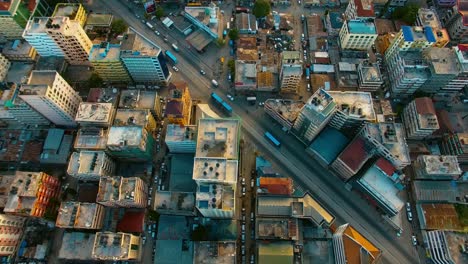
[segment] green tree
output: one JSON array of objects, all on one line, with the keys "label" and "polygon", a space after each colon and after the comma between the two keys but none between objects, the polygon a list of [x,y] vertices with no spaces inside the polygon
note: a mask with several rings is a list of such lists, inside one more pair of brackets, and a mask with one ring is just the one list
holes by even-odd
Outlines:
[{"label": "green tree", "polygon": [[234,28],[230,30],[228,34],[228,35],[231,40],[237,40],[239,37],[239,30],[236,28]]},{"label": "green tree", "polygon": [[271,8],[270,2],[267,0],[256,0],[252,11],[256,18],[262,18],[270,14]]},{"label": "green tree", "polygon": [[198,227],[194,229],[191,235],[192,240],[195,241],[204,241],[208,240],[208,228],[202,225],[199,225]]},{"label": "green tree", "polygon": [[392,14],[392,19],[400,19],[407,23],[412,25],[416,21],[417,13],[418,15],[419,6],[415,4],[409,4],[402,7],[400,7],[396,8]]},{"label": "green tree", "polygon": [[157,222],[158,221],[159,221],[160,214],[154,210],[150,210],[152,209],[148,210],[148,216],[149,220]]},{"label": "green tree", "polygon": [[216,43],[218,43],[216,44],[220,47],[224,46],[226,42],[225,41],[224,39],[220,38],[218,38]]},{"label": "green tree", "polygon": [[165,16],[165,14],[164,9],[160,6],[158,6],[155,11],[155,16],[159,19]]},{"label": "green tree", "polygon": [[88,87],[91,88],[98,88],[102,87],[103,83],[103,79],[96,73],[92,73],[92,74],[88,80]]},{"label": "green tree", "polygon": [[119,35],[125,32],[128,28],[128,26],[124,20],[120,19],[117,19],[113,21],[111,25],[111,32],[114,34]]}]

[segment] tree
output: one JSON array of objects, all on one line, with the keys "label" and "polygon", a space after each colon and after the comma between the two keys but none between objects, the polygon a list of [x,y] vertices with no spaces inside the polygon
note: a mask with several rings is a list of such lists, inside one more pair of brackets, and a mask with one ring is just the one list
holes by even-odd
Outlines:
[{"label": "tree", "polygon": [[92,73],[92,74],[88,80],[88,87],[91,88],[98,88],[102,87],[103,83],[103,79],[96,73]]},{"label": "tree", "polygon": [[163,17],[164,17],[165,13],[163,8],[160,6],[158,6],[155,11],[155,16],[159,19]]},{"label": "tree", "polygon": [[239,37],[239,30],[236,28],[234,28],[230,30],[228,34],[228,35],[231,40],[237,40]]},{"label": "tree", "polygon": [[224,39],[220,38],[218,38],[217,41],[217,45],[220,47],[224,46],[226,43]]},{"label": "tree", "polygon": [[419,6],[415,4],[409,4],[402,7],[400,7],[396,8],[392,14],[392,19],[400,19],[407,23],[412,25],[416,21],[417,13],[418,15]]},{"label": "tree", "polygon": [[152,209],[148,210],[148,216],[149,220],[156,222],[159,221],[160,214],[154,210],[150,210]]},{"label": "tree", "polygon": [[111,32],[114,34],[119,35],[125,32],[128,28],[128,26],[124,20],[120,19],[117,19],[113,21],[111,25]]},{"label": "tree", "polygon": [[270,2],[267,0],[257,0],[255,3],[252,11],[256,18],[262,18],[270,14],[271,8]]}]

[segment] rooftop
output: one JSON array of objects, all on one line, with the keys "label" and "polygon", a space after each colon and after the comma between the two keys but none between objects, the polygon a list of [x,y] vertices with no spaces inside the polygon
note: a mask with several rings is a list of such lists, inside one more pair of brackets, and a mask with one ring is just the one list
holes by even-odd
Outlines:
[{"label": "rooftop", "polygon": [[75,21],[70,21],[69,17],[59,16],[54,17],[36,17],[29,21],[27,25],[23,34],[25,35],[38,34],[42,34],[49,31],[53,31],[57,32],[68,33],[75,31],[77,27],[81,27],[79,23],[72,23]]},{"label": "rooftop", "polygon": [[97,210],[99,205],[95,203],[66,202],[62,202],[59,210],[56,222],[56,226],[63,228],[75,228],[86,229],[91,227],[91,223],[94,219]]},{"label": "rooftop", "polygon": [[95,259],[107,260],[118,259],[127,259],[132,252],[133,251],[138,251],[139,247],[133,248],[133,244],[139,244],[138,241],[140,238],[130,234],[122,233],[101,232],[97,232],[94,243],[92,255]]},{"label": "rooftop", "polygon": [[120,53],[121,49],[120,48],[120,44],[111,44],[107,42],[102,42],[101,44],[97,44],[93,45],[90,51],[89,58],[90,62],[106,62],[119,61],[120,57]]},{"label": "rooftop", "polygon": [[357,10],[357,16],[360,17],[373,17],[375,16],[374,11],[374,4],[372,0],[354,0]]},{"label": "rooftop", "polygon": [[79,129],[76,135],[75,143],[74,144],[74,148],[79,149],[87,149],[104,150],[106,147],[108,136],[108,130],[103,128],[91,128],[87,128]]},{"label": "rooftop", "polygon": [[408,147],[406,143],[404,131],[402,123],[366,123],[366,129],[373,139],[377,140],[381,144],[394,156],[400,160],[404,163],[408,164],[411,162]]},{"label": "rooftop", "polygon": [[401,28],[403,35],[404,40],[407,42],[418,42],[420,41],[433,43],[436,42],[436,38],[433,31],[431,27],[427,26],[422,27],[414,26],[402,26]]},{"label": "rooftop", "polygon": [[287,120],[292,123],[295,121],[304,105],[304,102],[302,101],[278,99],[267,99],[264,103],[265,107],[277,113]]},{"label": "rooftop", "polygon": [[123,146],[121,147],[130,146],[135,146],[139,147],[144,136],[144,128],[137,126],[127,126],[121,127],[113,126],[109,129],[107,141],[107,146]]},{"label": "rooftop", "polygon": [[345,149],[340,155],[339,158],[356,174],[364,164],[372,155],[369,150],[369,146],[367,146],[365,141],[358,137],[353,140]]},{"label": "rooftop", "polygon": [[93,103],[83,102],[79,105],[75,121],[81,123],[87,123],[108,125],[112,122],[113,114],[113,107],[112,103]]},{"label": "rooftop", "polygon": [[[382,252],[378,248],[351,226],[348,223],[339,227],[333,236],[334,243],[339,243],[342,245],[334,245],[335,251],[335,256],[336,262],[343,261],[349,263],[373,263],[378,259]],[[341,252],[336,252],[338,250]]]},{"label": "rooftop", "polygon": [[33,47],[25,40],[16,40],[12,41],[8,41],[5,45],[2,51],[3,54],[8,57],[11,56],[21,55],[22,56],[28,55]]},{"label": "rooftop", "polygon": [[5,205],[7,202],[10,188],[15,178],[15,175],[0,175],[0,207],[4,209]]},{"label": "rooftop", "polygon": [[428,175],[449,174],[456,175],[460,175],[462,172],[459,166],[457,156],[448,156],[426,155],[422,155],[418,157],[418,161],[424,163],[424,173]]},{"label": "rooftop", "polygon": [[78,152],[73,152],[70,158],[68,166],[67,173],[71,175],[85,175],[90,174],[95,175],[99,175],[100,171],[105,159],[106,155],[104,151],[82,151]]},{"label": "rooftop", "polygon": [[306,16],[308,29],[307,27],[309,37],[310,36],[326,36],[327,34],[324,30],[324,26],[322,20],[322,16],[321,16],[317,14],[312,14],[308,16]]},{"label": "rooftop", "polygon": [[195,19],[208,28],[212,33],[217,34],[218,34],[219,28],[218,30],[218,25],[223,24],[218,22],[222,19],[220,19],[219,7],[218,7],[213,3],[209,5],[211,6],[203,6],[199,7],[189,6],[184,9],[185,13],[188,14]]},{"label": "rooftop", "polygon": [[301,64],[300,59],[301,61],[301,53],[298,51],[284,51],[281,53],[282,57],[283,64]]},{"label": "rooftop", "polygon": [[118,101],[119,97],[119,90],[116,88],[90,88],[90,90],[87,97],[87,102],[92,103],[111,103],[112,105],[116,105]]},{"label": "rooftop", "polygon": [[122,201],[126,200],[133,201],[135,200],[135,192],[138,192],[142,190],[137,186],[137,181],[141,181],[141,179],[137,177],[123,178],[125,177],[116,176],[108,177],[110,176],[105,176],[100,178],[99,185],[99,191],[97,197],[97,202],[107,202]]},{"label": "rooftop", "polygon": [[423,56],[427,61],[431,68],[434,74],[458,75],[460,71],[458,66],[456,57],[455,53],[453,49],[447,48],[441,48],[431,47],[423,50]]},{"label": "rooftop", "polygon": [[134,109],[145,109],[154,110],[156,106],[156,101],[158,95],[156,91],[142,90],[122,90],[120,95],[119,108]]},{"label": "rooftop", "polygon": [[78,260],[89,261],[91,258],[91,254],[95,238],[95,234],[91,233],[73,232],[64,232],[63,237],[61,242],[61,246],[58,254],[58,258],[64,260],[62,259],[69,260]]},{"label": "rooftop", "polygon": [[249,13],[239,13],[237,14],[236,15],[236,25],[239,30],[246,31],[256,31],[258,27],[257,22],[257,21],[254,15]]},{"label": "rooftop", "polygon": [[362,92],[348,91],[344,92],[336,91],[328,91],[329,94],[337,104],[339,110],[351,117],[365,120],[369,121],[373,121],[377,118],[374,110],[371,93],[367,92]]},{"label": "rooftop", "polygon": [[0,130],[0,160],[4,162],[19,162],[21,158],[21,154],[24,149],[24,145],[26,141],[26,136],[25,138],[26,130]]},{"label": "rooftop", "polygon": [[235,119],[208,119],[204,118],[199,120],[198,128],[196,157],[211,157],[215,158],[238,159],[238,142],[239,138],[240,121]]},{"label": "rooftop", "polygon": [[155,195],[155,199],[154,206],[156,211],[169,211],[174,213],[179,212],[186,212],[192,214],[194,210],[195,206],[195,194],[191,192],[185,192],[163,191],[157,191]]},{"label": "rooftop", "polygon": [[69,17],[73,21],[80,7],[82,7],[81,4],[74,4],[62,3],[58,3],[55,8],[54,13],[51,15],[54,17],[60,16],[64,16]]},{"label": "rooftop", "polygon": [[332,113],[335,109],[336,104],[334,99],[333,96],[326,91],[322,89],[318,89],[308,100],[304,107],[308,108],[318,113],[320,113],[325,116],[327,116]]},{"label": "rooftop", "polygon": [[276,241],[271,243],[260,243],[258,246],[258,263],[281,264],[294,263],[294,248],[292,243],[288,241]]},{"label": "rooftop", "polygon": [[156,44],[142,35],[134,29],[130,27],[125,35],[123,40],[121,43],[121,57],[124,58],[131,57],[154,56],[158,56],[162,49]]},{"label": "rooftop", "polygon": [[113,126],[120,127],[133,127],[131,126],[145,127],[148,125],[149,121],[151,115],[150,110],[144,109],[117,109],[114,120],[113,125]]},{"label": "rooftop", "polygon": [[338,130],[332,127],[326,126],[320,134],[314,139],[309,148],[318,154],[327,164],[331,164],[349,143],[349,139],[345,136]]},{"label": "rooftop", "polygon": [[376,28],[374,23],[372,22],[363,21],[359,20],[350,20],[347,24],[349,33],[354,34],[377,34]]},{"label": "rooftop", "polygon": [[361,68],[360,69],[360,75],[362,79],[363,82],[381,82],[383,81],[381,73],[378,64],[363,64]]},{"label": "rooftop", "polygon": [[110,26],[111,24],[113,19],[113,15],[111,14],[105,14],[90,13],[87,17],[86,26]]},{"label": "rooftop", "polygon": [[442,28],[438,17],[436,12],[434,10],[426,8],[420,8],[418,11],[417,19],[422,25],[420,26],[429,26],[434,29],[438,29]]},{"label": "rooftop", "polygon": [[418,211],[421,211],[420,216],[421,229],[431,230],[456,231],[461,231],[462,227],[457,213],[454,204],[428,203],[418,204]]},{"label": "rooftop", "polygon": [[459,197],[457,186],[453,186],[450,181],[435,181],[419,180],[415,180],[412,184],[412,190],[414,194],[415,201],[421,203],[428,202],[441,203],[439,202],[454,203],[457,201],[457,197]]},{"label": "rooftop", "polygon": [[341,12],[329,12],[331,27],[334,29],[341,29],[341,28],[343,24],[343,16]]},{"label": "rooftop", "polygon": [[233,187],[219,184],[207,183],[199,183],[197,192],[196,197],[197,208],[201,209],[210,210],[217,210],[230,211],[234,210],[235,198],[235,193]]},{"label": "rooftop", "polygon": [[166,132],[165,141],[168,142],[174,142],[191,141],[195,141],[196,139],[197,127],[195,126],[184,126],[176,124],[168,124],[166,128]]},{"label": "rooftop", "polygon": [[275,195],[292,195],[293,191],[293,183],[291,178],[287,177],[282,178],[276,177],[260,177],[258,181],[259,181],[259,187],[262,191],[262,193],[272,194]]},{"label": "rooftop", "polygon": [[416,110],[419,116],[418,121],[421,128],[437,130],[439,126],[436,113],[433,102],[432,101],[429,97],[423,97],[419,98],[416,98],[414,101],[416,105]]},{"label": "rooftop", "polygon": [[236,243],[233,241],[200,241],[194,243],[194,263],[205,264],[232,264],[236,263]]},{"label": "rooftop", "polygon": [[256,62],[252,63],[244,61],[236,60],[235,67],[236,72],[235,77],[235,84],[238,85],[247,85],[252,84],[252,85],[256,84],[257,71],[256,66]]},{"label": "rooftop", "polygon": [[287,220],[279,218],[258,218],[256,222],[257,237],[260,239],[289,240],[297,240],[298,238],[297,234],[298,230],[297,224],[297,219],[291,219]]},{"label": "rooftop", "polygon": [[255,61],[259,60],[259,57],[257,49],[252,49],[238,48],[237,51],[237,59],[241,61]]},{"label": "rooftop", "polygon": [[238,170],[238,160],[229,160],[222,158],[205,158],[195,157],[194,161],[193,172],[193,179],[197,181],[215,182],[226,183],[235,183],[237,178]]}]

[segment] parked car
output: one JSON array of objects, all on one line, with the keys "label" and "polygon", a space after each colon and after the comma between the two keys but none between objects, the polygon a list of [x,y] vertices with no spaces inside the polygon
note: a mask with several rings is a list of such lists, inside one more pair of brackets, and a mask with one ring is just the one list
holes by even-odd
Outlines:
[{"label": "parked car", "polygon": [[202,69],[201,68],[200,72],[202,75],[206,75],[206,72]]},{"label": "parked car", "polygon": [[232,95],[228,94],[225,96],[227,96],[229,100],[234,101],[234,97]]},{"label": "parked car", "polygon": [[242,196],[245,196],[246,190],[245,185],[242,189]]},{"label": "parked car", "polygon": [[413,220],[412,216],[412,212],[410,211],[408,211],[407,214],[408,221],[412,222],[411,221]]},{"label": "parked car", "polygon": [[172,66],[172,69],[177,72],[180,70],[175,66]]},{"label": "parked car", "polygon": [[160,32],[157,30],[154,31],[157,36],[160,36]]},{"label": "parked car", "polygon": [[415,247],[417,244],[417,240],[415,235],[412,235],[412,243]]},{"label": "parked car", "polygon": [[407,212],[411,212],[411,206],[409,202],[407,202],[406,205],[406,210]]},{"label": "parked car", "polygon": [[259,102],[259,106],[263,106],[264,104],[264,102]]}]

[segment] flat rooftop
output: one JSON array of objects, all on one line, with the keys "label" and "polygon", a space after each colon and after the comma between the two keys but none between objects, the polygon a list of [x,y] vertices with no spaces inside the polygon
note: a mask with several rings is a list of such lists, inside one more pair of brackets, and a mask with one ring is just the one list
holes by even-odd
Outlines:
[{"label": "flat rooftop", "polygon": [[4,208],[4,212],[15,213],[19,211],[24,210],[29,214],[34,207],[37,197],[37,195],[42,184],[42,176],[43,176],[41,172],[34,172],[16,171],[14,180],[11,185],[10,190],[15,189],[17,192],[9,192],[7,201]]},{"label": "flat rooftop", "polygon": [[157,56],[161,52],[161,48],[156,44],[142,35],[134,29],[130,27],[125,35],[123,40],[121,43],[121,57],[132,57],[153,56]]},{"label": "flat rooftop", "polygon": [[347,23],[349,33],[354,34],[377,34],[376,28],[374,22],[369,22],[357,20],[352,20]]},{"label": "flat rooftop", "polygon": [[456,203],[457,197],[460,197],[460,195],[457,188],[452,185],[450,181],[433,181],[419,180],[415,180],[412,184],[412,190],[414,194],[414,197],[417,202],[439,202]]},{"label": "flat rooftop", "polygon": [[423,26],[429,26],[432,28],[436,29],[440,29],[441,25],[438,17],[436,12],[434,10],[427,8],[420,8],[418,11],[417,19],[422,25]]},{"label": "flat rooftop", "polygon": [[292,123],[296,120],[301,110],[304,106],[305,105],[303,101],[290,100],[286,99],[287,100],[281,99],[267,99],[264,103],[266,108],[270,109],[280,115],[285,119]]},{"label": "flat rooftop", "polygon": [[176,124],[168,124],[166,128],[166,132],[165,141],[168,142],[177,142],[190,141],[194,141],[196,140],[196,136],[197,130],[196,126],[184,126]]},{"label": "flat rooftop", "polygon": [[58,73],[55,71],[48,71],[50,70],[40,71],[35,70],[33,71],[32,71],[27,84],[30,85],[45,85],[52,86]]},{"label": "flat rooftop", "polygon": [[99,205],[95,203],[66,202],[62,202],[61,204],[56,222],[56,226],[64,228],[75,228],[86,229],[91,227],[91,223],[94,218]]},{"label": "flat rooftop", "polygon": [[235,194],[234,189],[230,186],[223,185],[219,184],[207,183],[199,183],[197,192],[196,197],[197,208],[204,209],[221,210],[226,211],[230,211],[234,210],[235,198]]},{"label": "flat rooftop", "polygon": [[364,140],[358,137],[350,143],[338,157],[344,163],[356,174],[366,162],[372,155],[369,150],[369,148]]},{"label": "flat rooftop", "polygon": [[195,194],[191,192],[185,192],[163,191],[157,191],[155,195],[155,199],[154,206],[156,211],[161,210],[161,211],[180,212],[186,212],[190,214],[194,213],[195,203]]},{"label": "flat rooftop", "polygon": [[91,255],[94,242],[95,238],[95,234],[91,233],[73,232],[64,232],[63,237],[61,242],[61,246],[58,255],[58,259],[71,260],[78,260],[87,261],[91,260]]},{"label": "flat rooftop", "polygon": [[236,241],[200,241],[198,242],[194,242],[194,263],[205,264],[232,264],[236,263]]},{"label": "flat rooftop", "polygon": [[414,101],[416,105],[416,110],[418,114],[418,124],[420,128],[426,129],[430,129],[435,130],[439,129],[439,126],[437,117],[433,102],[432,101],[429,97],[422,97],[420,98],[416,98]]},{"label": "flat rooftop", "polygon": [[419,213],[421,226],[422,229],[431,230],[456,231],[461,231],[462,227],[457,213],[454,204],[428,203],[418,204],[416,209],[422,213]]},{"label": "flat rooftop", "polygon": [[104,150],[106,147],[108,136],[108,130],[103,128],[96,128],[92,127],[94,128],[89,128],[79,129],[76,135],[76,138],[74,144],[74,148],[79,149],[85,149]]},{"label": "flat rooftop", "polygon": [[294,263],[294,247],[292,242],[288,241],[275,241],[271,243],[260,243],[258,246],[258,260],[257,258],[258,263]]},{"label": "flat rooftop", "polygon": [[[317,153],[327,164],[331,164],[341,152],[346,147],[349,142],[349,139],[337,129],[327,126],[326,126],[318,136],[314,139],[312,143],[308,148],[313,151]],[[333,142],[333,144],[329,143]]]},{"label": "flat rooftop", "polygon": [[119,108],[132,109],[145,109],[154,110],[156,106],[157,95],[157,91],[139,90],[122,90],[120,95]]},{"label": "flat rooftop", "polygon": [[193,172],[193,179],[199,181],[205,180],[210,182],[231,183],[235,183],[237,179],[238,169],[238,160],[229,160],[222,158],[203,158],[195,157],[194,161]]},{"label": "flat rooftop", "polygon": [[318,89],[307,101],[306,105],[304,107],[308,108],[318,113],[320,113],[325,116],[327,116],[335,110],[335,108],[336,104],[334,99],[333,96],[326,91],[322,89]]},{"label": "flat rooftop", "polygon": [[460,70],[457,63],[456,64],[457,59],[455,53],[453,49],[447,48],[439,48],[431,47],[423,51],[423,55],[432,69],[435,74],[456,75],[460,74]]},{"label": "flat rooftop", "polygon": [[235,81],[236,83],[240,83],[243,85],[250,85],[248,84],[255,85],[256,83],[257,73],[256,64],[255,62],[253,63],[237,60],[236,61],[235,66],[236,72],[235,77]]},{"label": "flat rooftop", "polygon": [[362,79],[362,81],[367,82],[381,82],[383,81],[381,73],[378,64],[367,64],[360,68],[360,75]]},{"label": "flat rooftop", "polygon": [[402,26],[401,28],[404,40],[407,42],[432,42],[432,43],[436,42],[436,40],[435,36],[431,27],[427,26],[422,27],[416,26]]},{"label": "flat rooftop", "polygon": [[210,43],[214,40],[213,39],[210,34],[209,35],[206,31],[199,29],[189,35],[186,39],[186,41],[190,43],[196,50],[201,51]]},{"label": "flat rooftop", "polygon": [[113,18],[113,15],[111,14],[103,14],[90,13],[87,17],[86,26],[110,26],[112,22]]},{"label": "flat rooftop", "polygon": [[195,7],[189,6],[185,7],[184,11],[201,24],[202,24],[215,34],[218,35],[220,30],[219,27],[223,27],[221,22],[220,24],[221,19],[219,11],[219,7],[218,8],[215,4],[208,6]]},{"label": "flat rooftop", "polygon": [[256,224],[257,236],[260,239],[290,240],[288,239],[297,240],[297,219],[290,219],[286,220],[282,218],[257,218]]},{"label": "flat rooftop", "polygon": [[425,172],[426,174],[433,175],[445,174],[460,175],[462,172],[460,168],[457,156],[431,155],[423,155],[418,157],[418,160],[424,164]]},{"label": "flat rooftop", "polygon": [[12,41],[8,41],[5,45],[2,51],[2,53],[6,56],[29,56],[29,54],[32,48],[33,48],[27,41],[23,40],[16,40]]},{"label": "flat rooftop", "polygon": [[87,97],[87,102],[92,103],[111,103],[112,105],[116,105],[118,101],[119,97],[119,89],[115,88],[90,88],[90,90]]},{"label": "flat rooftop", "polygon": [[369,134],[376,140],[386,148],[392,155],[396,157],[404,163],[408,164],[411,162],[408,147],[406,143],[405,134],[402,123],[392,123],[370,123],[366,124],[366,128]]},{"label": "flat rooftop", "polygon": [[52,16],[54,17],[57,16],[64,16],[68,17],[72,20],[74,19],[78,11],[81,6],[81,4],[72,4],[64,3],[60,3],[56,5],[55,10]]},{"label": "flat rooftop", "polygon": [[75,121],[79,123],[81,122],[86,123],[101,124],[105,125],[111,123],[113,116],[113,105],[110,103],[93,103],[83,102],[79,105],[75,120]]},{"label": "flat rooftop", "polygon": [[128,126],[134,126],[145,127],[148,123],[148,118],[151,114],[149,110],[141,109],[118,109],[116,112],[113,124],[113,126],[125,127]]},{"label": "flat rooftop", "polygon": [[71,175],[88,175],[86,174],[98,175],[100,172],[102,164],[103,166],[104,159],[106,155],[104,151],[82,151],[78,152],[73,152],[70,158],[67,171]]},{"label": "flat rooftop", "polygon": [[[44,33],[48,31],[65,32],[69,32],[73,31],[78,24],[71,23],[68,17],[59,16],[55,17],[36,17],[29,20],[27,25],[23,34],[25,35],[36,34],[40,34]],[[51,25],[56,25],[59,27],[54,27]],[[65,24],[68,27],[64,27]]]},{"label": "flat rooftop", "polygon": [[371,121],[375,121],[376,117],[374,110],[371,93],[367,92],[362,92],[348,91],[344,92],[336,91],[330,91],[328,92],[336,103],[339,110],[351,117]]},{"label": "flat rooftop", "polygon": [[135,239],[133,235],[124,233],[98,232],[97,231],[94,243],[93,252],[92,254],[94,258],[111,260],[116,258],[119,259],[126,259],[130,254],[130,246]]},{"label": "flat rooftop", "polygon": [[112,126],[109,130],[106,146],[135,146],[139,147],[144,134],[143,133],[144,128],[137,126],[132,126],[122,127]]},{"label": "flat rooftop", "polygon": [[281,54],[283,62],[283,63],[290,64],[302,64],[300,61],[302,57],[301,58],[301,53],[298,51],[283,51]]},{"label": "flat rooftop", "polygon": [[238,149],[239,139],[240,121],[235,119],[208,119],[204,118],[199,120],[198,127],[196,157],[211,157],[215,158],[238,159]]},{"label": "flat rooftop", "polygon": [[95,62],[106,62],[119,61],[120,57],[120,53],[121,49],[119,44],[112,44],[105,42],[102,43],[93,45],[90,51],[89,58],[90,61]]}]

